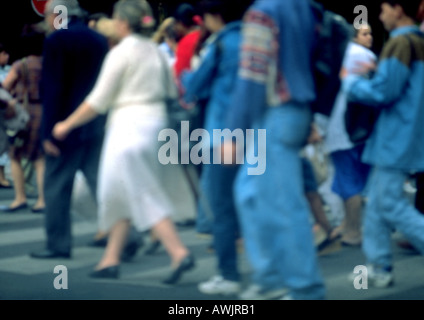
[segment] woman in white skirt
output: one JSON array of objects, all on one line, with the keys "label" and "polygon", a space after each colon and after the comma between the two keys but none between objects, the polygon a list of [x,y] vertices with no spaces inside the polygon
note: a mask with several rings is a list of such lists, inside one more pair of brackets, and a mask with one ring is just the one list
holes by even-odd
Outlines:
[{"label": "woman in white skirt", "polygon": [[108,120],[99,173],[99,188],[98,193],[100,228],[110,232],[108,243],[101,261],[90,275],[97,278],[118,278],[121,252],[131,223],[140,231],[152,230],[165,247],[172,261],[172,273],[163,281],[168,284],[175,284],[184,272],[194,267],[194,258],[181,241],[171,219],[175,206],[170,195],[169,185],[175,185],[174,179],[181,178],[181,167],[174,165],[163,166],[158,159],[159,144],[158,137],[159,133],[167,124],[165,97],[178,92],[168,93],[165,88],[176,88],[171,74],[167,69],[157,45],[146,36],[146,32],[154,27],[154,21],[151,9],[146,1],[134,0],[121,0],[114,6],[114,19],[121,42],[110,51],[104,62],[101,73],[93,90],[77,110],[65,120],[57,124],[53,130],[53,134],[57,140],[64,140],[72,130],[94,119],[97,115],[108,113]]}]

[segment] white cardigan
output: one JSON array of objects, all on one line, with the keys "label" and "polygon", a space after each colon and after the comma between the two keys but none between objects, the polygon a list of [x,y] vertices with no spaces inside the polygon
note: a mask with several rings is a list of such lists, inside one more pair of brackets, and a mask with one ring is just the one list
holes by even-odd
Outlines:
[{"label": "white cardigan", "polygon": [[[146,115],[165,116],[164,98],[167,94],[176,96],[177,92],[171,73],[165,71],[163,61],[159,55],[163,54],[151,40],[138,35],[133,34],[125,38],[115,47],[109,52],[105,59],[100,73],[95,86],[89,95],[86,100],[98,113],[103,114],[111,112],[110,117],[120,108],[128,106],[137,106],[141,107]],[[167,88],[171,91],[167,93]]]}]

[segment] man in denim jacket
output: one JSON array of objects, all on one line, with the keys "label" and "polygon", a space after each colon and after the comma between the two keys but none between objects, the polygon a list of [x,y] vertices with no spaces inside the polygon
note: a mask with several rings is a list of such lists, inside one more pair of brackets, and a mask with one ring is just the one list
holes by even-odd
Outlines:
[{"label": "man in denim jacket", "polygon": [[[205,25],[213,35],[204,49],[204,55],[198,69],[194,72],[183,75],[182,79],[185,89],[185,102],[192,103],[199,101],[206,101],[205,129],[209,134],[210,139],[203,137],[202,142],[210,153],[210,159],[204,158],[200,183],[200,187],[213,214],[210,221],[213,237],[213,246],[217,256],[219,275],[213,277],[208,281],[199,284],[199,290],[206,294],[233,294],[238,292],[240,288],[240,275],[237,265],[237,251],[236,244],[240,235],[238,220],[233,198],[233,186],[238,166],[223,166],[217,162],[216,156],[221,140],[214,139],[214,130],[221,130],[227,127],[226,121],[227,115],[234,106],[231,102],[231,97],[237,77],[239,48],[241,37],[241,19],[249,2],[245,0],[237,0],[237,4],[222,0],[202,1],[201,6],[204,16]],[[204,202],[200,202],[198,221],[205,219],[204,215]]]},{"label": "man in denim jacket", "polygon": [[424,131],[422,127],[424,120],[424,93],[423,89],[424,69],[424,36],[415,24],[415,18],[421,0],[412,0],[404,1],[388,0],[382,2],[380,19],[390,34],[390,38],[384,48],[374,77],[370,81],[356,76],[349,76],[344,79],[344,89],[352,100],[359,101],[381,110],[381,114],[377,122],[373,133],[367,142],[363,156],[363,161],[375,166],[369,182],[369,191],[364,222],[364,237],[363,248],[368,264],[368,283],[377,287],[388,287],[393,281],[392,266],[391,235],[394,230],[401,232],[417,250],[424,254],[424,218],[403,194],[403,186],[410,173],[424,171]]},{"label": "man in denim jacket", "polygon": [[[312,122],[311,104],[316,96],[312,66],[316,21],[309,0],[264,0],[255,2],[248,12],[244,20],[241,60],[236,87],[232,102],[233,109],[229,118],[229,129],[266,129],[266,171],[261,175],[249,175],[250,164],[246,163],[240,167],[235,185],[235,196],[247,257],[252,269],[252,285],[240,295],[241,299],[251,300],[258,299],[325,299],[325,287],[319,268],[312,235],[311,212],[304,194],[300,150],[306,145]],[[252,148],[257,149],[255,145],[247,145],[247,155]]]}]

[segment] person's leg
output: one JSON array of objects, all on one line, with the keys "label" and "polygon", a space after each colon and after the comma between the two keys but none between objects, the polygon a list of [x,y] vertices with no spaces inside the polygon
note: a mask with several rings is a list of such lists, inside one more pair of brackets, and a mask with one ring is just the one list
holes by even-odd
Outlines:
[{"label": "person's leg", "polygon": [[34,211],[35,210],[45,209],[44,185],[45,163],[45,159],[46,158],[42,157],[34,161],[34,163],[36,174],[36,181],[37,185],[38,197],[36,204],[33,207]]},{"label": "person's leg", "polygon": [[307,198],[310,208],[316,223],[325,231],[328,236],[331,236],[331,233],[333,229],[330,223],[327,218],[326,214],[323,208],[323,203],[321,198],[318,192],[314,191],[310,191],[305,194]]},{"label": "person's leg", "polygon": [[198,234],[212,235],[213,231],[213,227],[214,214],[208,199],[208,194],[210,191],[211,165],[203,165],[202,169],[202,173],[200,177],[199,188],[200,194],[198,200],[196,222],[196,230]]},{"label": "person's leg", "polygon": [[424,254],[424,220],[424,216],[418,212],[406,197],[403,190],[404,182],[407,176],[405,173],[395,170],[376,168],[371,176],[369,191],[369,200],[366,207],[365,215],[363,248],[368,264],[377,266],[386,270],[390,270],[393,266],[391,244],[391,234],[395,231],[401,232],[410,243],[422,254]]},{"label": "person's leg", "polygon": [[385,220],[383,211],[382,200],[387,195],[383,195],[386,189],[384,185],[384,177],[382,173],[379,169],[375,169],[370,177],[369,199],[366,205],[364,219],[363,242],[362,247],[368,264],[376,265],[382,268],[392,268],[391,235],[394,229]]},{"label": "person's leg", "polygon": [[46,156],[45,160],[44,191],[46,207],[45,214],[45,221],[47,237],[47,249],[53,251],[61,253],[70,253],[72,248],[71,221],[70,211],[71,197],[75,175],[77,170],[79,159],[81,157],[80,150],[76,149],[69,150],[61,149],[61,156],[57,157]]},{"label": "person's leg", "polygon": [[120,265],[121,260],[122,251],[126,243],[130,228],[130,220],[118,220],[112,228],[109,233],[109,238],[103,255],[100,261],[96,266],[95,270],[99,270],[110,267]]},{"label": "person's leg", "polygon": [[162,220],[153,227],[153,231],[155,235],[161,242],[165,248],[169,255],[171,259],[171,267],[174,269],[179,266],[182,260],[189,255],[189,251],[185,245],[182,242],[179,236],[171,219],[167,218]]},{"label": "person's leg", "polygon": [[[98,179],[98,173],[99,169],[101,152],[103,145],[103,138],[99,137],[88,142],[85,148],[86,156],[84,162],[81,164],[80,169],[85,177],[92,196],[96,203],[98,203],[97,193]],[[95,246],[103,246],[107,245],[108,232],[99,229],[90,243],[90,245]]]},{"label": "person's leg", "polygon": [[82,149],[85,155],[83,161],[79,164],[79,168],[82,172],[86,178],[87,184],[96,202],[97,202],[97,193],[98,179],[98,175],[102,145],[103,140],[99,137],[86,142],[82,147]]},{"label": "person's leg", "polygon": [[384,219],[395,230],[404,235],[407,240],[422,254],[424,254],[424,216],[419,212],[405,195],[403,187],[408,174],[406,174],[398,170],[384,169],[380,169],[383,191],[379,194],[381,203],[381,210],[384,215]]},{"label": "person's leg", "polygon": [[12,187],[9,181],[7,180],[5,168],[9,161],[8,154],[9,153],[5,152],[1,155],[0,156],[0,187],[6,188],[10,188]]},{"label": "person's leg", "polygon": [[25,182],[24,173],[21,162],[21,158],[16,156],[12,156],[10,160],[11,162],[11,173],[13,181],[15,194],[15,200],[11,203],[10,208],[12,209],[26,203],[27,199],[25,189]]},{"label": "person's leg", "polygon": [[5,168],[5,166],[0,166],[0,186],[3,187],[7,188],[11,187],[11,186],[10,182],[6,179]]},{"label": "person's leg", "polygon": [[356,246],[361,244],[362,240],[362,226],[363,194],[367,183],[370,170],[370,166],[363,163],[360,158],[363,150],[363,146],[358,146],[351,149],[335,152],[331,154],[336,171],[335,178],[333,182],[333,190],[344,200],[345,214],[343,225],[343,231],[342,244]]},{"label": "person's leg", "polygon": [[342,239],[342,243],[348,245],[360,245],[362,241],[362,220],[363,198],[361,195],[357,195],[345,200],[345,219],[343,235]]},{"label": "person's leg", "polygon": [[331,225],[327,219],[319,193],[317,191],[318,188],[314,171],[310,162],[309,158],[301,157],[302,165],[303,179],[304,187],[304,191],[306,196],[314,219],[316,224],[318,224],[328,235],[331,231]]},{"label": "person's leg", "polygon": [[214,247],[218,260],[218,268],[222,277],[227,280],[234,281],[240,281],[240,276],[237,265],[237,240],[239,237],[239,227],[234,203],[233,192],[233,186],[238,167],[227,167],[219,165],[210,165],[211,173],[210,179],[211,188],[208,197],[215,216],[213,222],[213,241]]},{"label": "person's leg", "polygon": [[318,267],[316,250],[314,245],[308,204],[304,193],[301,160],[298,154],[306,139],[309,132],[311,117],[310,110],[307,106],[287,104],[280,108],[269,108],[263,127],[267,129],[266,154],[267,169],[263,175],[255,176],[249,176],[245,171],[247,166],[242,166],[237,182],[237,200],[247,254],[253,269],[253,281],[261,287],[273,290],[285,287],[289,288],[294,299],[322,299],[325,295],[324,284]]}]

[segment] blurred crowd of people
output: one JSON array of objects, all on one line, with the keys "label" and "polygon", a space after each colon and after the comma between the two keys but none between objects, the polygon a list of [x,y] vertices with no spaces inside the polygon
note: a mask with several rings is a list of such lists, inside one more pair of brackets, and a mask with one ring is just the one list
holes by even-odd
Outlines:
[{"label": "blurred crowd of people", "polygon": [[[210,249],[216,257],[216,274],[197,285],[203,294],[237,295],[241,299],[326,299],[326,286],[318,262],[319,255],[342,249],[341,245],[362,247],[369,270],[369,284],[379,287],[391,286],[394,278],[390,236],[397,230],[406,238],[401,246],[424,254],[424,173],[424,94],[422,90],[424,59],[424,36],[419,25],[424,16],[424,1],[382,0],[380,19],[390,36],[379,58],[373,51],[372,26],[363,23],[359,29],[353,28],[340,75],[342,85],[329,118],[318,120],[310,107],[316,96],[312,64],[316,45],[317,19],[308,0],[201,0],[197,7],[184,3],[162,21],[158,21],[146,0],[118,0],[111,16],[98,12],[85,19],[77,0],[48,0],[43,24],[28,27],[23,35],[27,50],[21,59],[8,66],[8,49],[0,45],[0,80],[3,88],[13,96],[12,100],[1,102],[4,111],[18,103],[24,104],[31,117],[26,128],[12,136],[7,131],[5,114],[0,117],[1,131],[8,136],[0,147],[0,188],[14,188],[15,200],[1,211],[15,213],[28,207],[25,186],[24,160],[35,168],[38,198],[30,210],[45,214],[46,248],[30,253],[34,259],[72,258],[71,205],[74,182],[78,171],[83,173],[97,207],[98,229],[92,244],[105,247],[104,254],[89,276],[96,278],[119,278],[121,263],[132,258],[143,243],[145,233],[149,233],[150,255],[162,244],[170,258],[170,273],[162,282],[172,285],[196,266],[196,257],[179,237],[178,223],[193,224],[197,234],[211,237]],[[182,108],[200,108],[204,129],[213,137],[213,130],[266,129],[266,172],[261,175],[248,175],[250,164],[161,165],[158,159],[159,133],[168,126],[167,102],[170,98],[179,99]],[[373,132],[365,143],[355,144],[349,139],[344,120],[349,100],[380,110]],[[233,141],[219,142],[201,140],[213,157],[227,151],[234,155],[258,149],[255,143],[241,146]],[[241,245],[253,271],[249,288],[243,288],[238,262]],[[55,30],[55,6],[66,5],[70,21],[66,29]],[[407,185],[416,191],[414,203],[404,194]],[[12,181],[7,180],[6,169],[10,165]]]}]

